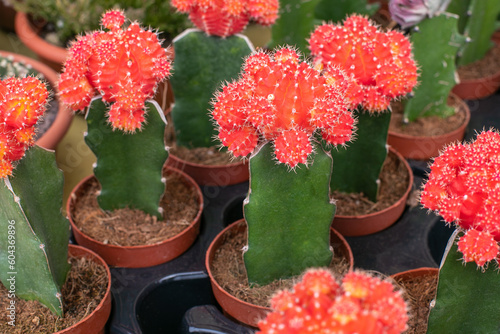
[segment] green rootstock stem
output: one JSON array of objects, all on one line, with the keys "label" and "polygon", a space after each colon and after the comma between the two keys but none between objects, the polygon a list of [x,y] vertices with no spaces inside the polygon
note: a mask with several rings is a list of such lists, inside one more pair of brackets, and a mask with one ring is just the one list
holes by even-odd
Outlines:
[{"label": "green rootstock stem", "polygon": [[457,232],[451,237],[444,255],[445,259],[440,268],[435,307],[431,308],[427,333],[431,334],[452,333],[470,333],[487,334],[500,332],[500,275],[495,264],[491,264],[483,273],[474,262],[464,265],[462,261],[462,254],[457,251]]},{"label": "green rootstock stem", "polygon": [[119,130],[113,131],[106,117],[106,111],[107,107],[99,97],[92,101],[86,117],[88,128],[88,133],[84,140],[97,157],[97,164],[94,169],[94,174],[102,188],[98,200],[99,206],[104,210],[113,210],[127,207],[141,210],[162,219],[162,214],[159,210],[159,204],[165,189],[165,185],[162,181],[162,168],[168,157],[164,141],[164,134],[166,123],[163,112],[156,102],[152,101],[146,102],[146,120],[141,130],[134,133],[125,133]]},{"label": "green rootstock stem", "polygon": [[366,0],[323,0],[315,7],[315,16],[320,19],[326,22],[341,22],[349,15],[356,14],[370,17],[381,7],[379,2],[370,3]]},{"label": "green rootstock stem", "polygon": [[303,165],[291,172],[286,165],[277,163],[273,156],[272,144],[266,143],[250,159],[250,187],[248,196],[244,206],[244,213],[248,228],[248,249],[244,254],[244,259],[250,284],[256,283],[262,285],[269,283],[276,279],[290,277],[302,273],[306,268],[328,266],[332,258],[329,240],[329,229],[335,213],[335,205],[331,203],[329,184],[332,166],[332,158],[317,146],[313,163],[307,168]]},{"label": "green rootstock stem", "polygon": [[211,100],[223,83],[237,79],[244,61],[253,51],[253,47],[247,38],[241,35],[236,35],[225,38],[214,36],[207,36],[204,32],[190,28],[174,40],[175,59],[173,67],[173,74],[170,80],[175,98],[175,103],[171,112],[175,130],[177,145],[191,148],[196,147],[208,147],[216,145],[213,140],[217,133],[209,114]]},{"label": "green rootstock stem", "polygon": [[331,188],[338,191],[349,193],[362,193],[375,203],[379,192],[379,176],[384,162],[387,156],[387,136],[391,116],[391,112],[386,111],[374,114],[358,109],[356,112],[358,122],[357,126],[356,137],[353,142],[348,143],[347,147],[332,148],[331,152],[333,159],[333,173],[331,183]]},{"label": "green rootstock stem", "polygon": [[[7,289],[14,287],[16,296],[29,300],[38,300],[59,316],[63,313],[60,292],[60,288],[64,283],[69,267],[68,259],[69,223],[61,214],[63,185],[63,174],[56,166],[54,153],[36,146],[28,150],[23,158],[18,164],[14,172],[16,176],[0,181],[0,279]],[[15,201],[17,196],[19,202]]]}]

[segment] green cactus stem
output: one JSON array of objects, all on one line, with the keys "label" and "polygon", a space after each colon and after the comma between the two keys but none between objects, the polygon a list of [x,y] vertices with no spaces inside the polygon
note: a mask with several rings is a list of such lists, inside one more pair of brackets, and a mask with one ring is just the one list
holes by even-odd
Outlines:
[{"label": "green cactus stem", "polygon": [[347,16],[355,13],[359,15],[365,15],[371,17],[380,7],[380,3],[376,2],[374,3],[370,3],[366,0],[323,0],[315,7],[315,15],[317,18],[327,22],[338,22],[344,20]]},{"label": "green cactus stem", "polygon": [[175,59],[172,76],[170,80],[174,94],[175,102],[171,112],[176,136],[176,141],[178,145],[190,148],[197,147],[209,147],[214,145],[213,139],[217,133],[208,112],[213,94],[219,89],[221,84],[237,78],[245,58],[253,52],[253,47],[248,39],[242,35],[236,35],[225,38],[214,36],[208,36],[202,31],[195,29],[188,29],[174,40]]},{"label": "green cactus stem", "polygon": [[63,180],[63,174],[56,166],[54,153],[36,146],[28,150],[25,156],[16,166],[15,177],[3,179],[0,186],[0,261],[0,279],[8,291],[12,286],[17,297],[28,300],[37,300],[44,304],[53,312],[61,317],[63,311],[60,290],[65,281],[70,266],[67,259],[69,238],[69,222],[61,215]]},{"label": "green cactus stem", "polygon": [[379,113],[371,113],[358,108],[356,112],[358,121],[356,135],[357,138],[352,142],[348,143],[346,148],[334,148],[330,151],[333,158],[333,173],[331,181],[331,189],[348,193],[362,193],[372,201],[376,203],[380,185],[379,176],[388,151],[386,145],[391,113],[387,111]]},{"label": "green cactus stem", "polygon": [[467,39],[459,51],[457,61],[457,65],[462,66],[474,62],[483,58],[486,53],[492,48],[494,44],[491,40],[491,36],[496,28],[496,23],[500,10],[500,1],[496,0],[453,0],[446,11],[459,15],[459,32],[464,35]]},{"label": "green cactus stem", "polygon": [[250,186],[249,193],[244,205],[244,214],[248,227],[248,248],[243,254],[248,277],[250,283],[262,285],[269,283],[276,279],[298,275],[307,268],[329,266],[332,257],[329,241],[329,230],[336,208],[330,199],[329,183],[332,169],[332,160],[330,155],[317,145],[315,146],[314,162],[307,167],[303,166],[292,171],[284,164],[277,164],[273,156],[273,149],[271,143],[266,143],[250,157]]},{"label": "green cactus stem", "polygon": [[450,239],[445,254],[444,262],[440,266],[437,293],[435,304],[431,309],[427,334],[450,333],[500,333],[500,323],[499,300],[500,290],[498,269],[492,266],[482,272],[475,263],[469,263],[465,266],[461,260],[463,254],[458,251],[456,241],[459,232],[455,232]]},{"label": "green cactus stem", "polygon": [[[419,85],[413,90],[413,96],[404,102],[404,118],[406,122],[411,122],[421,117],[431,116],[435,115],[445,118],[455,113],[454,108],[447,105],[448,95],[457,82],[456,77],[456,55],[464,40],[463,36],[458,33],[457,23],[458,18],[455,14],[444,13],[434,17],[424,20],[413,29],[410,39],[413,45],[414,57],[417,63],[420,67]],[[429,52],[429,45],[432,45],[432,52]]]},{"label": "green cactus stem", "polygon": [[271,40],[269,44],[269,49],[273,49],[279,46],[288,45],[296,47],[303,55],[309,55],[310,51],[308,47],[307,40],[316,25],[319,25],[322,21],[314,16],[314,11],[320,0],[303,1],[299,0],[282,0],[280,3],[279,17],[271,29]]},{"label": "green cactus stem", "polygon": [[161,219],[163,215],[159,205],[165,189],[165,184],[162,178],[162,168],[169,155],[164,142],[164,134],[166,122],[162,109],[154,100],[146,101],[146,107],[148,111],[145,116],[146,120],[141,130],[131,133],[127,133],[118,130],[114,131],[108,122],[105,111],[109,107],[98,97],[93,99],[86,115],[88,130],[85,140],[97,158],[97,162],[94,168],[94,174],[101,186],[101,191],[98,197],[99,206],[104,210],[113,210],[127,207],[141,210]]}]

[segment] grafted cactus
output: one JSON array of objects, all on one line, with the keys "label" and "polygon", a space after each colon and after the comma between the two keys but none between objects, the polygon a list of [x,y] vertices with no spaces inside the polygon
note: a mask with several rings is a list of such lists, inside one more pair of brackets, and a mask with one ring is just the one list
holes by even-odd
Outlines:
[{"label": "grafted cactus", "polygon": [[384,32],[363,16],[352,15],[341,24],[324,24],[316,28],[309,41],[314,63],[320,68],[324,68],[325,74],[330,80],[343,82],[347,87],[347,100],[351,109],[357,109],[357,139],[349,145],[348,150],[340,149],[331,151],[334,161],[334,171],[332,179],[332,189],[350,193],[364,193],[372,202],[377,200],[379,184],[378,178],[387,154],[386,144],[390,117],[390,102],[411,92],[417,81],[417,69],[412,53],[410,42],[402,33],[395,31]]},{"label": "grafted cactus", "polygon": [[278,4],[277,0],[221,1],[206,1],[201,4],[197,1],[177,0],[172,3],[179,11],[189,13],[189,17],[200,30],[190,29],[175,38],[173,42],[176,60],[171,81],[175,102],[171,112],[175,130],[177,145],[187,147],[209,147],[214,145],[213,139],[216,133],[208,113],[212,96],[222,83],[236,79],[244,61],[254,50],[253,46],[247,38],[236,33],[241,32],[252,18],[262,25],[268,25],[273,24],[277,16]]},{"label": "grafted cactus", "polygon": [[353,120],[345,102],[342,87],[322,76],[306,62],[301,62],[299,54],[290,48],[281,48],[271,55],[259,52],[247,58],[241,78],[224,86],[216,98],[212,115],[217,123],[220,141],[236,156],[245,156],[251,153],[250,162],[250,190],[244,206],[244,213],[248,226],[248,248],[243,255],[250,283],[266,284],[273,280],[298,274],[308,267],[327,266],[332,257],[329,245],[329,227],[335,211],[335,206],[330,199],[329,182],[331,174],[332,159],[316,142],[316,136],[320,134],[329,145],[343,144],[351,139]]},{"label": "grafted cactus", "polygon": [[[159,204],[165,188],[162,178],[162,168],[168,156],[164,142],[164,130],[166,123],[162,110],[156,103],[149,99],[153,97],[158,84],[170,74],[170,62],[167,51],[163,49],[155,33],[140,27],[138,23],[133,23],[122,29],[125,19],[121,11],[109,11],[103,15],[102,25],[110,31],[100,31],[83,36],[71,45],[59,83],[62,101],[76,110],[88,107],[86,118],[89,130],[86,141],[98,158],[94,172],[102,188],[98,201],[103,210],[112,210],[125,207],[138,209],[160,218],[163,216]],[[98,91],[103,96],[92,100]]]},{"label": "grafted cactus", "polygon": [[5,56],[0,56],[0,78],[4,79],[10,77],[24,77],[28,76],[41,75],[31,67],[26,64],[22,62],[14,61],[13,57],[9,56],[3,57]]},{"label": "grafted cactus", "polygon": [[[32,77],[22,78],[10,78],[0,81],[0,174],[2,180],[0,187],[0,228],[2,232],[0,240],[0,279],[10,292],[20,298],[40,301],[56,314],[61,315],[63,311],[62,306],[61,287],[65,281],[69,266],[67,259],[69,236],[69,223],[61,214],[63,179],[62,173],[56,166],[54,152],[50,152],[38,147],[29,148],[34,145],[33,137],[34,127],[38,119],[44,114],[48,93],[45,84]],[[14,177],[11,170],[15,167]]]},{"label": "grafted cactus", "polygon": [[321,269],[311,269],[304,274],[301,281],[296,284],[291,291],[283,290],[274,295],[271,300],[272,312],[258,324],[260,330],[257,334],[290,333],[361,333],[365,334],[384,333],[400,334],[406,330],[408,321],[407,308],[400,291],[396,291],[394,286],[389,282],[360,271],[351,272],[345,275],[340,284],[329,271]]},{"label": "grafted cactus", "polygon": [[454,224],[457,230],[451,238],[445,254],[444,263],[440,267],[436,304],[431,310],[428,333],[457,332],[496,333],[500,327],[500,316],[497,311],[500,292],[497,265],[499,256],[500,228],[500,204],[498,170],[499,170],[500,134],[492,130],[480,132],[474,142],[450,145],[435,159],[421,195],[421,202],[424,207],[437,212],[449,224]]}]

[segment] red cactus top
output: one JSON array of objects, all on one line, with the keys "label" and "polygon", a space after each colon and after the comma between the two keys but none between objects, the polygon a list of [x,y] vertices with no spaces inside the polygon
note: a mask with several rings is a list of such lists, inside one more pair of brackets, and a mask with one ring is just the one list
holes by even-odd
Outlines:
[{"label": "red cactus top", "polygon": [[170,74],[171,63],[166,49],[162,48],[156,34],[152,31],[141,28],[138,23],[132,23],[125,29],[121,28],[126,18],[121,11],[114,10],[103,14],[101,24],[110,31],[97,31],[78,38],[69,49],[69,55],[64,65],[64,69],[59,81],[60,99],[74,110],[81,110],[88,106],[92,97],[98,92],[102,95],[102,100],[112,104],[109,110],[109,121],[113,127],[124,131],[131,132],[141,128],[144,118],[145,100],[153,97],[158,83],[167,78]]},{"label": "red cactus top", "polygon": [[324,24],[316,28],[309,40],[311,54],[314,58],[314,63],[323,68],[335,78],[339,75],[336,72],[338,68],[344,70],[351,79],[350,91],[349,95],[352,109],[359,105],[366,110],[373,112],[379,112],[387,109],[392,100],[411,92],[413,88],[417,83],[417,67],[412,55],[410,42],[402,33],[395,31],[383,32],[370,21],[364,17],[357,15],[353,15],[344,20],[344,25],[336,24]]},{"label": "red cactus top", "polygon": [[465,231],[458,244],[459,251],[463,253],[463,260],[467,262],[475,261],[478,266],[483,266],[489,261],[498,261],[499,252],[500,230],[500,134],[493,131],[482,131],[477,137],[475,141],[465,144],[456,144],[448,146],[433,162],[429,176],[421,195],[421,202],[424,207],[436,211],[448,223],[455,223],[457,227]]},{"label": "red cactus top", "polygon": [[391,283],[358,271],[348,273],[342,280],[342,285],[339,285],[330,272],[323,269],[312,269],[305,273],[301,282],[295,285],[292,291],[281,291],[274,296],[271,301],[271,306],[274,311],[268,314],[266,318],[258,324],[260,330],[259,334],[265,334],[326,333],[394,334],[403,333],[407,328],[408,317],[406,305],[399,291],[395,291]]},{"label": "red cactus top", "polygon": [[0,178],[12,175],[13,163],[23,157],[26,149],[34,144],[35,125],[45,111],[45,105],[48,101],[49,93],[44,83],[34,77],[28,77],[26,78],[8,78],[4,80],[0,80]]},{"label": "red cactus top", "polygon": [[344,92],[336,82],[330,81],[307,63],[300,61],[298,53],[290,48],[281,48],[271,55],[263,52],[258,52],[247,58],[241,78],[224,86],[215,99],[212,115],[219,127],[219,137],[224,145],[236,156],[245,156],[255,149],[260,139],[274,142],[276,158],[293,168],[299,163],[307,164],[307,157],[312,151],[311,139],[317,130],[329,144],[342,144],[350,140],[354,121],[344,99]]},{"label": "red cactus top", "polygon": [[180,12],[185,13],[189,13],[189,17],[195,26],[204,31],[209,35],[213,35],[222,37],[226,37],[242,32],[251,19],[262,25],[268,26],[274,23],[278,16],[279,0],[178,0],[172,0],[172,5]]}]

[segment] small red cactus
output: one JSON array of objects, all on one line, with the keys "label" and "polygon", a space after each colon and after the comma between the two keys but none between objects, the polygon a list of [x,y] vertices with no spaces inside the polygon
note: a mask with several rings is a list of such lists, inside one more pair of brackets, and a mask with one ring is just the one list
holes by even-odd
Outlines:
[{"label": "small red cactus", "polygon": [[279,4],[278,0],[224,0],[220,1],[208,0],[172,0],[172,5],[180,12],[185,13],[189,13],[189,17],[196,27],[204,31],[209,35],[213,35],[223,37],[227,37],[243,31],[251,19],[262,25],[268,26],[274,23],[278,16],[278,12]]},{"label": "small red cactus", "polygon": [[359,105],[366,110],[373,112],[379,112],[387,109],[391,101],[412,91],[417,82],[417,68],[412,56],[410,41],[401,33],[396,31],[382,32],[367,19],[358,15],[352,15],[345,20],[343,25],[337,24],[324,24],[316,28],[312,34],[309,41],[311,52],[315,64],[319,64],[328,72],[333,72],[332,76],[337,76],[338,68],[343,69],[351,80],[351,89],[353,93],[349,95],[351,108],[355,108]]},{"label": "small red cactus", "polygon": [[404,332],[407,328],[407,307],[399,291],[395,291],[391,283],[379,279],[357,271],[349,273],[342,279],[342,286],[338,284],[330,272],[323,269],[312,269],[305,273],[301,282],[295,285],[292,291],[283,291],[276,294],[271,301],[271,307],[275,310],[268,314],[267,318],[259,323],[260,334],[270,334],[319,333],[374,334],[391,333],[395,334]]},{"label": "small red cactus", "polygon": [[13,163],[23,157],[26,150],[34,144],[35,125],[45,111],[45,105],[49,97],[49,93],[44,83],[34,77],[29,77],[25,78],[8,78],[0,82],[0,178],[12,175]]},{"label": "small red cactus", "polygon": [[423,206],[440,214],[447,223],[455,223],[457,227],[465,231],[465,235],[460,238],[459,244],[459,251],[463,253],[463,259],[467,262],[475,261],[478,266],[483,266],[490,261],[497,261],[499,256],[500,226],[500,134],[493,131],[484,131],[477,135],[476,141],[466,144],[456,144],[448,146],[433,162],[429,176],[421,195],[421,202]]},{"label": "small red cactus", "polygon": [[69,49],[69,54],[59,81],[60,99],[74,110],[80,110],[88,106],[93,96],[98,92],[102,95],[103,102],[114,103],[109,110],[109,121],[113,127],[128,132],[133,132],[141,127],[144,121],[145,107],[145,100],[153,97],[158,84],[170,75],[171,62],[168,58],[167,51],[163,49],[156,35],[153,31],[142,29],[138,23],[132,23],[126,29],[122,29],[125,18],[121,11],[113,10],[105,13],[102,18],[101,24],[111,31],[97,31],[78,38]]},{"label": "small red cactus", "polygon": [[216,98],[212,115],[219,126],[219,137],[224,145],[236,156],[244,156],[253,151],[258,143],[259,139],[274,141],[277,160],[294,168],[298,163],[306,164],[308,155],[312,152],[311,140],[314,134],[319,131],[325,140],[333,145],[342,144],[351,139],[354,120],[345,102],[344,91],[337,82],[321,75],[306,62],[301,62],[297,53],[289,48],[282,48],[272,55],[262,52],[258,52],[246,59],[242,76],[238,81],[225,85]]}]

